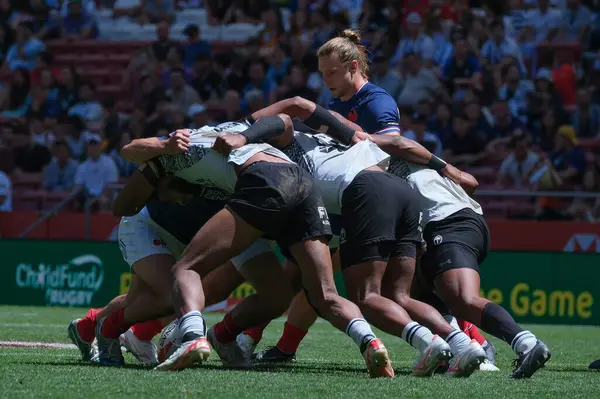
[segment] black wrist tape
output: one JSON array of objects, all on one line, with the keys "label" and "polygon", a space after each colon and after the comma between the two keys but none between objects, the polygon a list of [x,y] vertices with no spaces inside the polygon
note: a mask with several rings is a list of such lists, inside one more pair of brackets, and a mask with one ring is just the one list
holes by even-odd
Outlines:
[{"label": "black wrist tape", "polygon": [[[311,116],[304,121],[307,126],[313,129],[327,134],[344,144],[348,145],[352,145],[352,138],[356,132],[345,125],[329,112],[319,105],[316,105],[315,111],[311,115]],[[327,129],[323,129],[324,126]]]},{"label": "black wrist tape", "polygon": [[278,116],[266,116],[259,119],[246,130],[240,133],[240,134],[246,138],[248,144],[269,140],[269,139],[280,135],[284,133],[286,128],[284,120]]},{"label": "black wrist tape", "polygon": [[256,121],[257,120],[253,118],[252,114],[248,115],[245,119],[246,121],[249,125],[253,125]]},{"label": "black wrist tape", "polygon": [[433,154],[431,159],[427,164],[427,166],[439,172],[445,167],[446,167],[447,163],[438,157],[434,155]]},{"label": "black wrist tape", "polygon": [[139,169],[148,182],[151,186],[156,187],[157,183],[160,178],[164,173],[162,166],[158,161],[154,160],[150,160],[145,163],[139,166]]}]

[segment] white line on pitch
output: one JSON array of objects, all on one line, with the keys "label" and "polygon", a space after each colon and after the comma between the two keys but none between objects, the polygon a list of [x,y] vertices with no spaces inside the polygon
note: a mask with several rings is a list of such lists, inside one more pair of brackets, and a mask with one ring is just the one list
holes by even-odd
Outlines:
[{"label": "white line on pitch", "polygon": [[49,342],[42,342],[20,341],[0,341],[0,347],[25,348],[31,348],[54,349],[75,349],[77,348],[74,344],[69,344]]}]

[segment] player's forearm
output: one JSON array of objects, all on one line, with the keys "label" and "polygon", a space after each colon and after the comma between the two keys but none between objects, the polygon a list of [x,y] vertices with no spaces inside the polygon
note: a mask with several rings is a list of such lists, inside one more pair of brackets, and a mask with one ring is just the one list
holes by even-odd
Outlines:
[{"label": "player's forearm", "polygon": [[142,163],[154,158],[166,154],[166,150],[168,142],[167,140],[160,140],[154,137],[155,138],[136,139],[123,147],[120,153],[124,160],[131,162]]},{"label": "player's forearm", "polygon": [[285,114],[293,118],[299,118],[303,120],[309,118],[316,108],[316,104],[310,101],[300,97],[295,97],[276,102],[269,106],[255,112],[251,116],[252,120],[257,120],[262,117],[269,116],[273,116],[279,114]]},{"label": "player's forearm", "polygon": [[433,160],[433,154],[420,144],[415,141],[409,139],[402,136],[390,135],[370,135],[370,139],[384,151],[391,155],[400,157],[416,164],[427,165]]}]

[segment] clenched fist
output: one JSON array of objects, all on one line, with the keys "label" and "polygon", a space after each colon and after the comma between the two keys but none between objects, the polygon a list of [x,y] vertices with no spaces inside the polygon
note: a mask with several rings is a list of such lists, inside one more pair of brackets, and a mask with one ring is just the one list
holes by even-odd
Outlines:
[{"label": "clenched fist", "polygon": [[234,150],[243,147],[247,142],[247,138],[240,134],[229,134],[227,135],[222,135],[216,138],[215,142],[213,145],[213,149],[221,154],[226,156],[230,154]]},{"label": "clenched fist", "polygon": [[190,138],[189,129],[181,129],[172,133],[168,140],[166,148],[166,154],[172,155],[180,153],[184,153],[188,151],[190,142]]}]

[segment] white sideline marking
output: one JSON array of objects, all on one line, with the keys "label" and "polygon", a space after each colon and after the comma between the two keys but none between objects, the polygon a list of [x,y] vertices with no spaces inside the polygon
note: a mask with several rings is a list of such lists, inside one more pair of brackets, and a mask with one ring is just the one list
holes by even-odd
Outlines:
[{"label": "white sideline marking", "polygon": [[20,341],[0,341],[0,347],[25,348],[30,348],[53,349],[77,349],[76,345],[70,344],[59,343],[47,342],[42,342]]},{"label": "white sideline marking", "polygon": [[0,323],[0,327],[23,327],[44,328],[68,328],[68,323],[67,325],[63,324],[46,324],[24,323]]}]

